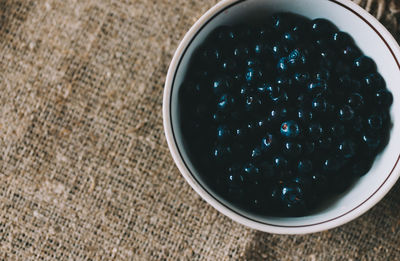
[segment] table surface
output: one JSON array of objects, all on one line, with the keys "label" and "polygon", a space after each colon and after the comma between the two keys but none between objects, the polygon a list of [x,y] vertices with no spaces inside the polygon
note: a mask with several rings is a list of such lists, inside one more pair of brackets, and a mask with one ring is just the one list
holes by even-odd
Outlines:
[{"label": "table surface", "polygon": [[[163,85],[170,60],[180,40],[193,23],[217,1],[169,0],[70,0],[60,1],[2,0],[0,4],[0,234],[0,260],[267,260],[400,260],[400,183],[378,205],[360,218],[344,226],[324,232],[299,236],[282,236],[257,232],[234,222],[220,214],[196,195],[177,170],[168,150],[162,127],[162,103]],[[399,38],[399,0],[357,0],[356,2],[376,16]]]}]

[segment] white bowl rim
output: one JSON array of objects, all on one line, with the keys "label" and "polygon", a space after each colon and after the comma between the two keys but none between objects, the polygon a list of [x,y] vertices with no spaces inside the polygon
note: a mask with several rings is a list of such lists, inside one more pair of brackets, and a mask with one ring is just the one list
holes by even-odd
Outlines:
[{"label": "white bowl rim", "polygon": [[[241,224],[251,228],[266,232],[280,234],[304,234],[322,231],[334,228],[344,224],[360,216],[366,212],[382,199],[390,190],[395,184],[400,175],[400,154],[398,157],[392,169],[383,182],[368,198],[352,209],[344,213],[333,218],[310,224],[290,226],[271,224],[250,218],[238,212],[220,201],[199,182],[191,172],[178,147],[173,129],[171,118],[171,94],[176,72],[181,60],[187,49],[199,31],[211,21],[216,16],[228,8],[247,0],[223,0],[215,5],[199,18],[186,34],[180,43],[174,55],[169,67],[164,88],[163,105],[163,119],[164,129],[169,149],[176,164],[181,173],[192,188],[208,203],[220,212]],[[367,25],[373,29],[382,40],[390,51],[400,70],[400,48],[397,42],[391,34],[383,25],[364,9],[349,0],[323,0],[330,2],[335,3],[353,13],[363,20]]]}]

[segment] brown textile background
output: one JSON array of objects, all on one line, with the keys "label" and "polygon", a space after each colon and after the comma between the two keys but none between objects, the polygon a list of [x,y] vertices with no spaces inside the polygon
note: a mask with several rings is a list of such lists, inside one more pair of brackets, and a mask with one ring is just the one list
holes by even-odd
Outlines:
[{"label": "brown textile background", "polygon": [[[224,217],[200,199],[184,180],[175,166],[168,150],[163,132],[161,111],[164,80],[170,60],[180,40],[196,19],[218,1],[168,0],[66,0],[60,1],[0,0],[0,260],[263,260],[400,260],[400,185],[398,184],[382,202],[362,217],[351,223],[331,231],[302,236],[279,236],[253,231]],[[356,1],[381,20],[399,40],[400,0]]]}]

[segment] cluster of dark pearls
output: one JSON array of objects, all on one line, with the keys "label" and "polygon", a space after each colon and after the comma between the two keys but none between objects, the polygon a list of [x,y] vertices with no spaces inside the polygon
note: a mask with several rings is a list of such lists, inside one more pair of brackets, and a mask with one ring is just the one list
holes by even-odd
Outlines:
[{"label": "cluster of dark pearls", "polygon": [[333,196],[346,190],[354,180],[369,171],[377,154],[381,152],[388,142],[391,124],[389,110],[394,98],[386,86],[385,81],[377,71],[375,62],[359,49],[350,35],[337,29],[330,21],[323,19],[312,20],[290,13],[279,13],[269,17],[259,24],[226,26],[220,26],[213,31],[193,54],[179,93],[179,109],[181,126],[186,150],[209,187],[219,195],[233,204],[259,215],[300,216],[308,214]]}]

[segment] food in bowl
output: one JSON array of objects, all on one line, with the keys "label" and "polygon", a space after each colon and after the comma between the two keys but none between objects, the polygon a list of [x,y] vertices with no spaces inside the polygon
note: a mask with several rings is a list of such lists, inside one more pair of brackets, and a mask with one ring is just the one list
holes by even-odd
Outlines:
[{"label": "food in bowl", "polygon": [[179,92],[180,105],[179,112],[184,145],[195,166],[210,188],[217,194],[238,207],[263,216],[302,216],[308,214],[350,186],[354,180],[368,172],[375,158],[388,142],[391,123],[389,109],[393,100],[392,94],[386,88],[385,81],[379,73],[373,60],[362,53],[349,34],[338,30],[334,24],[324,19],[310,19],[291,13],[277,13],[260,22],[218,27],[208,36],[192,56]]}]

